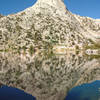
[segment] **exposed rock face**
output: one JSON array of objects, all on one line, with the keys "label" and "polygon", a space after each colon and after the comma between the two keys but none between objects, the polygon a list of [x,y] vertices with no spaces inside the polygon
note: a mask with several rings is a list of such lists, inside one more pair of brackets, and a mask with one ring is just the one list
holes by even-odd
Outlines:
[{"label": "exposed rock face", "polygon": [[73,14],[67,10],[62,0],[38,0],[35,5],[23,11],[13,15],[9,15],[5,17],[0,18],[0,49],[4,49],[4,48],[8,49],[11,48],[15,48],[17,49],[25,47],[29,49],[30,45],[41,47],[45,47],[56,44],[63,43],[67,45],[67,47],[72,47],[77,46],[82,47],[83,45],[91,43],[91,41],[97,42],[100,41],[100,21],[98,20],[99,21],[90,18],[82,17]]},{"label": "exposed rock face", "polygon": [[60,56],[58,55],[50,57],[44,56],[40,56],[26,57],[25,55],[21,55],[15,54],[14,56],[11,52],[11,54],[0,54],[0,83],[2,83],[9,86],[15,87],[21,89],[30,94],[31,94],[36,97],[37,100],[64,100],[65,96],[66,96],[68,91],[75,86],[85,83],[87,83],[92,82],[96,80],[100,80],[100,59],[96,59],[86,58],[81,55],[83,54],[76,55],[71,52],[72,53],[69,53],[65,56]]},{"label": "exposed rock face", "polygon": [[65,11],[66,13],[66,8],[62,0],[38,0],[38,2],[36,2],[43,6],[43,3],[49,5],[50,5],[60,10],[61,10],[61,12]]},{"label": "exposed rock face", "polygon": [[87,38],[93,39],[93,38],[100,42],[100,20],[98,19],[94,19],[87,17],[83,17],[76,15],[75,16],[77,20],[78,18],[78,20],[84,28],[88,33],[87,35],[86,33]]},{"label": "exposed rock face", "polygon": [[[35,46],[44,47],[46,48],[51,45],[55,45],[61,43],[62,43],[68,46],[66,47],[82,46],[86,44],[91,43],[91,41],[97,42],[100,41],[100,21],[85,17],[81,17],[73,14],[67,10],[62,0],[38,0],[35,5],[23,11],[16,14],[3,17],[0,18],[0,49],[2,49],[7,48],[5,49],[14,48],[12,49],[28,48],[32,45]],[[50,58],[49,58],[42,56],[30,58],[26,57],[23,55],[15,55],[9,54],[5,55],[0,55],[0,80],[3,84],[21,89],[31,94],[37,98],[37,100],[63,100],[67,93],[69,89],[70,89],[75,86],[83,83],[90,82],[95,80],[100,79],[100,67],[99,69],[100,63],[100,59],[96,60],[96,59],[93,60],[85,58],[80,55],[76,56],[71,53],[71,55],[63,56],[54,56]]]}]

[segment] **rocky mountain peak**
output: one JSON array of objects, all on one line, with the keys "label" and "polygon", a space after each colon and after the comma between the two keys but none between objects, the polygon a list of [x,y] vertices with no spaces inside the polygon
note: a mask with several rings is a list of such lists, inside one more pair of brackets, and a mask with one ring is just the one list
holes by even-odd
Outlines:
[{"label": "rocky mountain peak", "polygon": [[34,5],[38,5],[40,7],[44,8],[48,8],[48,6],[55,8],[60,11],[65,12],[66,12],[66,7],[63,1],[64,0],[37,0],[37,3]]},{"label": "rocky mountain peak", "polygon": [[60,45],[63,44],[68,48],[70,47],[74,49],[75,47],[83,49],[84,45],[90,44],[89,45],[97,43],[100,41],[100,22],[94,19],[89,18],[87,17],[83,17],[73,14],[67,10],[66,11],[66,7],[64,4],[63,0],[37,0],[37,2],[31,7],[30,7],[23,11],[13,15],[10,15],[3,17],[0,18],[0,49],[2,50],[6,49],[8,50],[12,49],[13,50],[18,49],[18,51],[21,47],[21,51],[24,47],[27,51],[28,50],[31,48],[32,45],[35,49],[36,45],[39,49],[44,48],[48,50],[48,48],[53,48],[52,46]]},{"label": "rocky mountain peak", "polygon": [[64,5],[63,0],[37,0],[37,2],[42,3],[48,3],[49,5],[56,6],[56,7],[59,6],[64,7],[62,5],[63,3]]}]

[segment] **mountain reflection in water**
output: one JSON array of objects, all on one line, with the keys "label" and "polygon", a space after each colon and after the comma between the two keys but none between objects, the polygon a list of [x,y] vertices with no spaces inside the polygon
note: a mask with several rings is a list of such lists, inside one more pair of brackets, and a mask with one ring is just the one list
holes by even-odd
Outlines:
[{"label": "mountain reflection in water", "polygon": [[84,57],[81,53],[77,55],[73,53],[69,53],[65,55],[52,55],[54,56],[48,55],[36,55],[31,56],[27,55],[23,55],[8,53],[1,53],[0,56],[0,83],[4,84],[5,85],[17,88],[23,90],[28,93],[37,98],[35,99],[38,100],[64,100],[69,90],[70,90],[74,87],[80,85],[84,83],[88,83],[92,82],[96,80],[100,80],[100,59],[93,59],[89,57],[85,56]]}]

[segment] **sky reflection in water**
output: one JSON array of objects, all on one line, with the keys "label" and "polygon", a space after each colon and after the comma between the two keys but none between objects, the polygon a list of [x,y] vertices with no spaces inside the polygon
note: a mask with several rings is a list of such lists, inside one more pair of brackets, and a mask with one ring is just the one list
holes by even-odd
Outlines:
[{"label": "sky reflection in water", "polygon": [[68,95],[65,100],[100,100],[100,81],[95,81],[95,82],[88,84],[84,84],[80,86],[78,86],[72,89],[68,94]]},{"label": "sky reflection in water", "polygon": [[28,94],[23,91],[19,90],[19,89],[5,86],[2,86],[0,89],[0,100],[36,100],[33,96]]},{"label": "sky reflection in water", "polygon": [[[94,82],[89,84],[85,84],[75,87],[69,92],[67,98],[66,96],[65,100],[99,100],[100,98],[100,81],[96,81]],[[4,86],[3,85],[0,89],[0,99],[3,100],[36,100],[36,98],[31,95],[28,94],[23,91],[19,90],[20,89]]]}]

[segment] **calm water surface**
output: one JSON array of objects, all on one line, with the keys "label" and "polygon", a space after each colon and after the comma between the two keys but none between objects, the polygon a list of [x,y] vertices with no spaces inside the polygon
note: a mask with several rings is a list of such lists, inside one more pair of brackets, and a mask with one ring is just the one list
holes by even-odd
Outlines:
[{"label": "calm water surface", "polygon": [[84,84],[73,88],[68,94],[68,95],[65,100],[100,100],[100,81],[97,81],[93,82],[89,84]]},{"label": "calm water surface", "polygon": [[[39,55],[27,55],[8,53],[0,53],[0,85],[1,83],[0,94],[1,94],[0,99],[5,100],[46,100],[99,100],[100,96],[99,91],[100,93],[100,81],[96,81],[96,80],[100,80],[100,59],[85,56],[81,53],[77,54],[71,52],[65,55],[46,55],[43,54]],[[8,99],[2,99],[4,94],[8,95]],[[13,97],[17,98],[19,99],[12,99]],[[2,84],[6,85],[2,87]],[[20,96],[17,95],[20,94]],[[15,87],[13,88],[10,87]],[[11,99],[9,98],[12,97]]]}]

